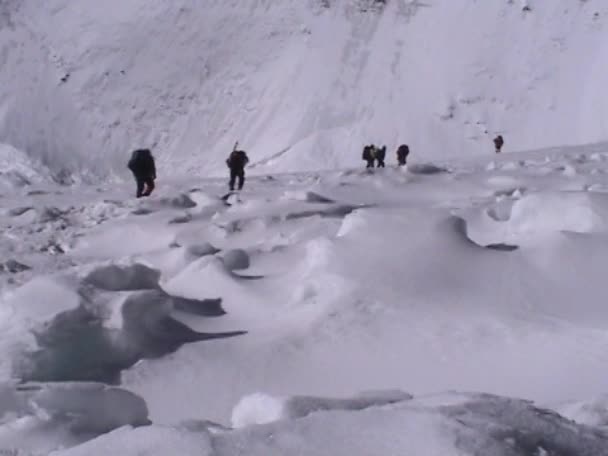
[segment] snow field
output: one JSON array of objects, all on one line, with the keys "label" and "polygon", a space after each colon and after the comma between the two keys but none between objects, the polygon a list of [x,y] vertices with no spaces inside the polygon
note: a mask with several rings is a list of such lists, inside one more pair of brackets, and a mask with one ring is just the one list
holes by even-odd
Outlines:
[{"label": "snow field", "polygon": [[[78,410],[96,410],[96,405],[77,393],[85,382],[109,382],[142,399],[154,427],[121,428],[95,439],[106,430],[82,434],[63,420],[64,411],[44,419],[23,407],[18,414],[3,413],[0,448],[19,448],[18,441],[30,435],[32,444],[21,448],[36,454],[73,446],[68,452],[102,452],[121,444],[127,452],[152,451],[157,434],[176,448],[215,448],[215,454],[237,454],[241,446],[264,455],[306,450],[311,454],[374,454],[377,450],[459,454],[524,455],[588,450],[590,455],[603,454],[603,375],[608,343],[604,328],[608,319],[603,301],[604,242],[607,201],[601,178],[605,171],[604,148],[600,145],[561,151],[542,151],[485,161],[413,163],[407,169],[355,170],[251,178],[240,202],[222,201],[225,181],[164,181],[152,198],[144,200],[118,198],[132,188],[123,186],[71,189],[49,186],[45,192],[29,194],[35,186],[5,197],[3,250],[31,269],[2,275],[2,373],[8,398],[18,395],[10,382],[17,377],[34,384]],[[124,424],[138,425],[144,415],[126,406],[99,414],[112,430]],[[527,398],[592,426],[588,428],[507,397]],[[38,253],[37,245],[56,241],[60,232],[64,253]],[[479,391],[497,395],[445,396],[438,391]],[[466,416],[471,425],[465,428],[453,416]],[[53,389],[56,381],[68,382],[60,394]],[[486,431],[490,419],[500,431]],[[61,230],[39,229],[61,223]],[[279,439],[268,441],[266,428]],[[77,412],[86,423],[90,412]]]}]

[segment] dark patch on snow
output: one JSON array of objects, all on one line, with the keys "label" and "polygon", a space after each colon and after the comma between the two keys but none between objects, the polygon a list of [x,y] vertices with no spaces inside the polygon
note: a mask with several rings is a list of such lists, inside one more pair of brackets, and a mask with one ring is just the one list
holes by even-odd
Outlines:
[{"label": "dark patch on snow", "polygon": [[103,202],[107,204],[109,204],[120,207],[124,207],[124,203],[121,201],[120,200],[104,199]]},{"label": "dark patch on snow", "polygon": [[215,317],[225,315],[226,313],[222,306],[222,299],[220,298],[199,300],[177,297],[173,297],[174,309],[187,313],[200,316]]},{"label": "dark patch on snow", "polygon": [[56,207],[45,207],[37,211],[36,222],[41,223],[48,223],[63,219],[69,212],[72,208],[66,209],[60,209]]},{"label": "dark patch on snow", "polygon": [[311,203],[315,203],[330,204],[335,203],[335,201],[331,199],[317,193],[313,192],[307,192],[305,198],[306,201]]},{"label": "dark patch on snow", "polygon": [[61,255],[66,253],[66,248],[57,242],[57,241],[52,240],[47,243],[39,248],[39,252],[44,252],[53,255]]},{"label": "dark patch on snow", "polygon": [[284,405],[283,417],[292,419],[304,417],[316,412],[340,410],[349,411],[358,411],[370,408],[388,405],[410,400],[414,397],[411,394],[396,390],[385,391],[372,391],[366,392],[354,397],[345,399],[308,396],[295,396],[288,398]]},{"label": "dark patch on snow", "polygon": [[[120,381],[121,371],[130,367],[141,359],[156,358],[172,353],[187,343],[239,336],[246,331],[233,331],[214,333],[198,332],[171,316],[173,311],[207,317],[219,317],[226,313],[219,298],[198,300],[172,296],[161,289],[159,283],[161,273],[140,263],[126,266],[110,265],[96,268],[83,278],[78,287],[79,306],[57,314],[49,321],[35,328],[32,332],[37,344],[37,349],[25,353],[14,365],[15,375],[25,381],[98,381],[112,384]],[[107,304],[113,299],[111,293],[132,291],[120,305],[121,320],[111,327],[106,326],[107,319],[113,314]]]},{"label": "dark patch on snow", "polygon": [[184,344],[193,342],[232,337],[245,334],[245,331],[234,331],[215,333],[204,333],[195,331],[183,323],[170,317],[166,303],[169,296],[162,292],[150,291],[144,291],[130,296],[122,306],[123,326],[123,331],[132,343],[136,343],[139,347],[140,356],[144,358],[156,358],[172,353]]},{"label": "dark patch on snow", "polygon": [[233,249],[225,252],[223,256],[223,262],[226,269],[230,271],[246,269],[250,267],[250,259],[249,254],[245,251],[241,249]]},{"label": "dark patch on snow", "polygon": [[164,205],[171,207],[181,209],[187,209],[196,207],[198,205],[186,194],[181,194],[177,196],[170,198],[163,198],[159,201]]},{"label": "dark patch on snow", "polygon": [[114,265],[114,264],[98,268],[92,271],[84,278],[84,282],[92,285],[100,289],[111,291],[123,291],[146,290],[159,289],[160,271],[148,267],[142,264],[137,263],[127,266]]},{"label": "dark patch on snow", "polygon": [[260,280],[265,278],[265,276],[261,275],[245,275],[233,273],[231,273],[230,276],[238,280],[252,280],[250,281],[256,280]]},{"label": "dark patch on snow", "polygon": [[131,211],[131,214],[136,215],[148,215],[154,212],[155,211],[151,209],[146,207],[141,207],[139,208],[134,209],[136,210]]},{"label": "dark patch on snow", "polygon": [[10,273],[13,274],[22,272],[32,269],[28,266],[13,259],[10,259],[0,265],[0,272]]},{"label": "dark patch on snow", "polygon": [[457,445],[469,454],[492,454],[508,456],[535,456],[540,455],[563,456],[608,456],[608,434],[597,429],[575,424],[552,411],[535,407],[530,402],[514,399],[508,399],[486,394],[480,394],[461,404],[439,407],[442,414],[458,423],[465,431],[478,430],[474,434],[464,431],[456,441]]},{"label": "dark patch on snow", "polygon": [[175,217],[168,222],[170,224],[183,224],[191,222],[193,218],[191,214],[184,214]]},{"label": "dark patch on snow", "polygon": [[412,164],[407,167],[408,172],[413,174],[430,175],[438,174],[447,173],[450,171],[448,169],[432,164]]},{"label": "dark patch on snow", "polygon": [[191,245],[186,248],[186,252],[190,255],[199,258],[205,256],[211,255],[215,255],[217,253],[221,251],[210,243],[206,242],[206,243]]},{"label": "dark patch on snow", "polygon": [[286,216],[286,220],[294,220],[316,216],[332,218],[343,218],[357,210],[375,207],[372,205],[356,205],[341,204],[337,205],[334,205],[328,208],[289,213]]},{"label": "dark patch on snow", "polygon": [[185,324],[171,317],[171,312],[176,308],[182,311],[198,315],[219,316],[224,312],[218,299],[198,301],[172,297],[161,290],[133,292],[121,306],[122,324],[121,328],[109,328],[104,325],[105,319],[100,309],[86,299],[75,309],[60,313],[33,333],[39,348],[26,354],[14,367],[16,376],[26,381],[98,381],[111,384],[119,384],[121,371],[127,369],[142,359],[158,358],[174,352],[184,344],[243,335],[247,331],[233,331],[214,333],[197,332]]},{"label": "dark patch on snow", "polygon": [[503,196],[506,197],[515,198],[523,194],[527,191],[527,189],[523,187],[515,187],[517,188],[504,189],[498,190],[494,192],[494,196],[499,197]]},{"label": "dark patch on snow", "polygon": [[[0,384],[0,401],[2,405],[2,412],[16,418],[28,418],[28,435],[48,435],[54,432],[58,432],[63,435],[68,434],[72,443],[80,443],[124,426],[136,427],[150,425],[148,408],[144,400],[130,391],[97,383],[50,383]],[[14,455],[30,454],[15,450]]]},{"label": "dark patch on snow", "polygon": [[31,210],[33,210],[33,207],[29,206],[25,206],[27,207],[19,207],[11,209],[8,211],[8,215],[14,217],[18,217]]},{"label": "dark patch on snow", "polygon": [[508,252],[516,250],[520,247],[517,247],[519,246],[502,243],[492,243],[494,244],[489,244],[485,246],[485,248],[493,250],[502,251],[506,251]]}]

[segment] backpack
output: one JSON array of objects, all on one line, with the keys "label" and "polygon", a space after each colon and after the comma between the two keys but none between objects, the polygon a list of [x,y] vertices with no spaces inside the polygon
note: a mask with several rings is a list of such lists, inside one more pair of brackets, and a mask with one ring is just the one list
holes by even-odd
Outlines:
[{"label": "backpack", "polygon": [[406,156],[409,155],[409,146],[408,146],[404,144],[404,145],[399,146],[398,151],[397,149],[397,154],[400,155]]},{"label": "backpack", "polygon": [[366,160],[370,160],[372,158],[371,155],[370,147],[369,146],[365,146],[363,150],[362,159],[368,161]]},{"label": "backpack", "polygon": [[243,168],[249,161],[245,151],[241,150],[234,150],[230,155],[226,162],[229,167],[239,168]]},{"label": "backpack", "polygon": [[151,156],[151,152],[146,149],[137,149],[132,152],[131,157],[128,163],[128,168],[132,171],[136,170],[136,169],[141,167],[142,163],[145,163]]}]

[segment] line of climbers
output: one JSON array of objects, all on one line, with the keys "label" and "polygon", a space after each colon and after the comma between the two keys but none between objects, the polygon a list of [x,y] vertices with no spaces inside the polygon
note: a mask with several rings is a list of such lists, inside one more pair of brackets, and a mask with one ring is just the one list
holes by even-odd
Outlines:
[{"label": "line of climbers", "polygon": [[[367,164],[366,168],[372,168],[375,166],[385,168],[385,160],[387,147],[383,146],[380,148],[372,144],[364,146],[362,158]],[[409,149],[408,145],[402,144],[397,148],[396,155],[399,166],[403,166],[406,165],[408,154],[409,156]]]},{"label": "line of climbers", "polygon": [[[127,166],[133,174],[136,184],[136,197],[138,198],[150,196],[155,187],[156,169],[154,157],[149,149],[138,149],[133,151]],[[243,187],[245,182],[245,167],[248,163],[249,159],[245,151],[238,149],[238,141],[229,156],[226,160],[226,164],[229,169],[230,173],[229,185],[230,191],[235,191],[235,184],[240,191]]]},{"label": "line of climbers", "polygon": [[[133,174],[136,182],[136,198],[149,196],[155,188],[156,170],[154,159],[149,149],[138,149],[133,151],[130,159],[128,163],[128,167]],[[239,191],[243,188],[245,181],[245,168],[249,161],[246,151],[238,149],[238,141],[234,146],[232,151],[226,161],[230,176],[229,181],[229,185],[230,191],[234,191],[236,184]],[[364,146],[363,151],[362,158],[367,164],[366,168],[374,168],[374,166],[381,168],[385,168],[385,161],[387,146],[378,147],[371,144]],[[399,166],[405,166],[410,152],[409,145],[403,144],[396,149],[396,157]],[[493,140],[496,153],[500,153],[504,143],[503,136],[499,135]]]}]

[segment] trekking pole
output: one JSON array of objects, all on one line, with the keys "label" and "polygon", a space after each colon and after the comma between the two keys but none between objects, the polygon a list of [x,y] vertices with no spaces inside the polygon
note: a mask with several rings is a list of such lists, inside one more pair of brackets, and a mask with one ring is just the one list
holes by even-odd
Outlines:
[{"label": "trekking pole", "polygon": [[236,151],[239,143],[240,142],[236,141],[233,148],[233,152]]}]

